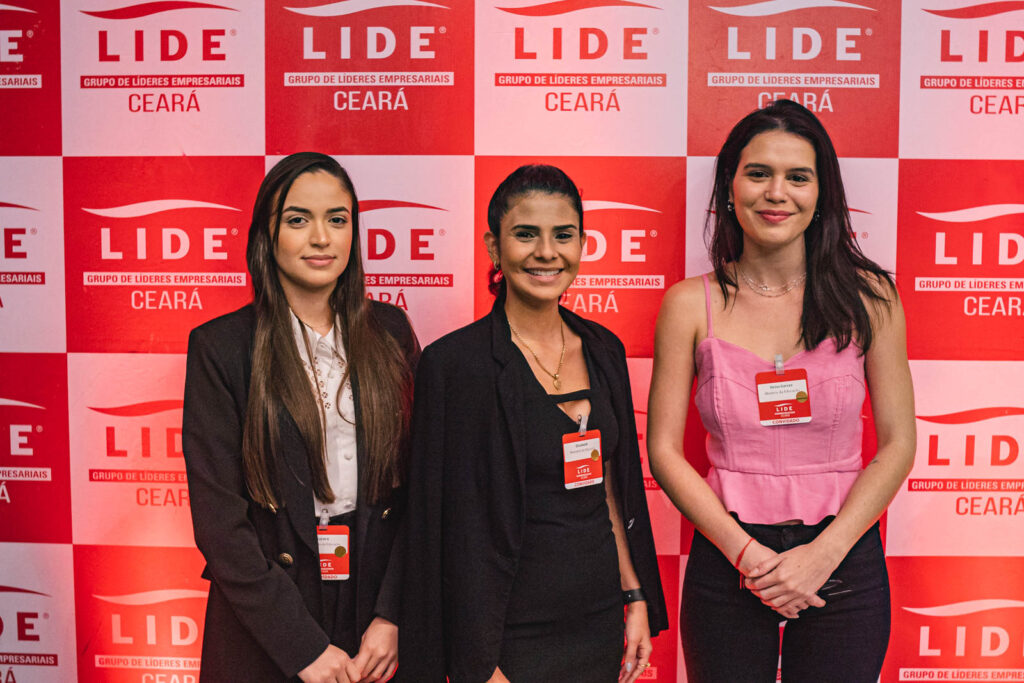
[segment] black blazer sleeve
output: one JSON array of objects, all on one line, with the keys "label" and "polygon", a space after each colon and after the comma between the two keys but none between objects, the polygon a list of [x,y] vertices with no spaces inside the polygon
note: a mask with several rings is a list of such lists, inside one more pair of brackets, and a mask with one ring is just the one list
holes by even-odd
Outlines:
[{"label": "black blazer sleeve", "polygon": [[619,416],[620,424],[619,452],[627,457],[619,464],[624,470],[619,478],[625,484],[616,492],[634,567],[646,597],[650,632],[653,637],[668,627],[667,610],[657,560],[656,552],[644,485],[633,402],[624,345],[617,337],[608,332],[613,342],[617,370],[620,374],[621,388],[620,399],[624,407]]},{"label": "black blazer sleeve", "polygon": [[441,528],[442,520],[444,431],[446,406],[443,364],[429,346],[420,360],[415,385],[412,430],[412,453],[409,476],[411,484],[404,530],[407,571],[403,594],[403,614],[400,631],[400,666],[413,673],[418,683],[445,682],[447,654],[443,629]]},{"label": "black blazer sleeve", "polygon": [[[405,565],[404,540],[406,531],[404,523],[392,547],[387,567],[374,608],[374,615],[379,616],[397,625],[400,619],[403,581],[405,576]],[[374,309],[385,328],[397,342],[405,357],[411,372],[415,376],[421,351],[419,343],[406,314],[400,308],[374,302]],[[407,485],[395,491],[391,506],[392,514],[405,514]],[[408,448],[408,443],[403,447]]]},{"label": "black blazer sleeve", "polygon": [[[281,567],[266,558],[249,514],[251,501],[247,496],[242,467],[242,421],[247,394],[247,358],[251,332],[243,325],[231,334],[221,326],[220,333],[209,327],[196,328],[189,337],[183,417],[183,444],[196,544],[206,559],[208,576],[224,595],[238,620],[286,675],[292,676],[315,660],[328,647],[329,639],[307,608],[298,588]],[[217,624],[207,624],[206,628],[217,628]]]}]

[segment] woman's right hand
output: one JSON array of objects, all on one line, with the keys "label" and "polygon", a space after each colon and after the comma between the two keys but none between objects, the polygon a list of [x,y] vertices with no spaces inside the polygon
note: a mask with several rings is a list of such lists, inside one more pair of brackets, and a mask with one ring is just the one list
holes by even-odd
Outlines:
[{"label": "woman's right hand", "polygon": [[510,683],[509,679],[501,672],[500,668],[496,667],[495,671],[486,683]]},{"label": "woman's right hand", "polygon": [[329,645],[321,655],[309,665],[297,674],[303,683],[353,683],[361,678],[361,674],[356,667],[349,656],[341,649],[333,645]]},{"label": "woman's right hand", "polygon": [[799,612],[810,606],[821,607],[826,603],[818,595],[810,595],[798,600],[792,600],[776,605],[762,596],[761,591],[756,586],[752,585],[754,581],[770,574],[777,569],[784,558],[782,554],[776,552],[754,540],[743,555],[739,570],[744,577],[744,586],[761,599],[764,604],[770,607],[783,617],[787,619],[797,619]]}]

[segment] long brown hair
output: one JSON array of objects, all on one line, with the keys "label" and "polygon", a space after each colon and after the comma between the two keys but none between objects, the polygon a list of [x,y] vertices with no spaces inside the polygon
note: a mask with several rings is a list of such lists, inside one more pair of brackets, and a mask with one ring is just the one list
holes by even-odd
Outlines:
[{"label": "long brown hair", "polygon": [[357,196],[349,175],[331,156],[305,151],[284,158],[268,172],[257,194],[248,235],[247,264],[252,280],[256,321],[251,360],[252,364],[247,408],[243,429],[243,462],[247,488],[255,503],[273,509],[280,504],[274,488],[278,476],[296,476],[294,472],[280,472],[278,421],[284,410],[292,417],[305,444],[315,497],[328,503],[334,500],[325,467],[326,450],[322,408],[315,399],[294,340],[288,302],[281,286],[274,254],[286,195],[296,178],[308,172],[323,171],[338,179],[352,199],[352,243],[348,263],[328,300],[338,320],[348,362],[341,387],[349,380],[349,372],[359,379],[360,421],[367,452],[365,471],[358,473],[369,504],[382,500],[404,480],[412,378],[411,369],[398,343],[377,321],[366,296],[360,246]]},{"label": "long brown hair", "polygon": [[739,259],[743,249],[743,231],[729,206],[729,193],[742,151],[754,136],[764,132],[778,130],[805,138],[815,149],[819,194],[815,215],[804,235],[807,267],[800,335],[806,349],[812,349],[829,337],[834,337],[841,350],[854,341],[865,354],[870,347],[873,335],[865,298],[888,309],[892,302],[886,295],[897,296],[894,282],[888,272],[864,255],[856,241],[851,224],[838,158],[828,133],[814,114],[800,104],[787,100],[779,100],[746,116],[734,126],[717,156],[714,185],[705,228],[711,232],[709,251],[714,270],[725,300],[729,300],[729,288],[738,286],[727,265]]}]

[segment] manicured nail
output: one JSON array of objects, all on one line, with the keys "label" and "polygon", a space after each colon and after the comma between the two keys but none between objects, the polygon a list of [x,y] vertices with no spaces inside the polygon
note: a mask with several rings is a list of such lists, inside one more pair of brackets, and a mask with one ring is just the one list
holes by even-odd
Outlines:
[{"label": "manicured nail", "polygon": [[627,662],[625,666],[626,668],[627,673],[631,672],[633,668],[633,666],[631,662]]}]

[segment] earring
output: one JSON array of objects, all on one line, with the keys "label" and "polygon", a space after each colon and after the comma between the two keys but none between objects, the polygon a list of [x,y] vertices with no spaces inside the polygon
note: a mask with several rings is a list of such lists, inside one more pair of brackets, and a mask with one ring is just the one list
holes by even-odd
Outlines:
[{"label": "earring", "polygon": [[493,261],[493,266],[496,272],[501,272],[501,269],[500,262],[495,261],[494,263]]},{"label": "earring", "polygon": [[820,211],[816,210],[815,212],[812,220],[820,222],[821,218],[820,213]]},{"label": "earring", "polygon": [[732,200],[727,200],[727,211],[731,213],[732,212],[734,211],[734,205]]}]

